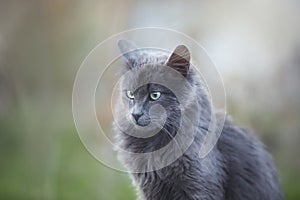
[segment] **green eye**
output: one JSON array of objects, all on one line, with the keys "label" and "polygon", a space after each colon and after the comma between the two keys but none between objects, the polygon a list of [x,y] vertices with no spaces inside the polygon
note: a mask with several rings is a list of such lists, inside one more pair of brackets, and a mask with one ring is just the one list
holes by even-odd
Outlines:
[{"label": "green eye", "polygon": [[126,90],[126,96],[130,99],[134,99],[134,95],[133,92],[128,90],[127,92]]},{"label": "green eye", "polygon": [[155,100],[154,101],[159,99],[161,95],[161,93],[159,92],[151,92],[150,95],[151,100]]}]

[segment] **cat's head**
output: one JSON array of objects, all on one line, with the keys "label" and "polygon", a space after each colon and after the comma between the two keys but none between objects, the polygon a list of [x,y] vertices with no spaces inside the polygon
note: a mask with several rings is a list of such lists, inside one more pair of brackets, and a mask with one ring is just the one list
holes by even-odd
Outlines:
[{"label": "cat's head", "polygon": [[120,40],[118,44],[120,50],[126,62],[124,67],[126,75],[123,79],[121,86],[122,100],[125,108],[124,113],[131,122],[138,126],[143,127],[148,126],[151,122],[156,123],[161,125],[165,123],[175,123],[180,117],[182,106],[180,102],[180,96],[182,97],[181,101],[187,101],[183,99],[191,98],[188,81],[190,74],[190,53],[187,47],[183,45],[177,46],[174,51],[170,53],[159,49],[139,49],[131,43],[125,40]]}]

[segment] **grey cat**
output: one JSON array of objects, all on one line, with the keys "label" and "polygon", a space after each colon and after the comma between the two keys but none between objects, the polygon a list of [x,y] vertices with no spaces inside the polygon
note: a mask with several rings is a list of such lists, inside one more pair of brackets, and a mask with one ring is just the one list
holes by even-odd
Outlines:
[{"label": "grey cat", "polygon": [[[180,45],[170,54],[161,51],[148,49],[139,49],[126,40],[120,40],[118,46],[126,61],[121,71],[126,74],[121,83],[119,105],[117,118],[114,124],[120,159],[130,172],[133,182],[137,189],[139,199],[148,200],[237,200],[245,199],[254,200],[279,200],[283,199],[276,171],[270,154],[264,149],[264,145],[253,135],[246,130],[233,124],[230,119],[226,118],[221,134],[216,144],[204,158],[199,158],[199,151],[206,134],[215,134],[209,130],[209,125],[212,120],[218,121],[220,119],[218,114],[214,112],[206,90],[194,67],[190,63],[190,52],[186,46]],[[169,81],[183,97],[180,101],[174,91],[165,85],[159,84],[159,80]],[[170,144],[170,149],[163,150],[161,154],[153,156],[148,154],[161,149]],[[182,76],[168,76],[169,72],[164,70],[167,66]],[[153,129],[147,127],[151,125],[158,128],[155,135],[149,135]],[[176,137],[183,132],[179,132],[181,124],[184,128],[182,137]],[[158,105],[162,106],[164,110],[156,109],[150,109]],[[185,81],[189,84],[188,89],[183,86]],[[193,138],[192,142],[187,145],[183,144]],[[181,154],[176,154],[185,147]]]}]

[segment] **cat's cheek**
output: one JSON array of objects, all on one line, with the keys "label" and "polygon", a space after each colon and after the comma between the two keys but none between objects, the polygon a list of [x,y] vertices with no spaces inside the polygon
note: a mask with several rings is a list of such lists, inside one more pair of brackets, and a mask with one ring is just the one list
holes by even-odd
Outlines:
[{"label": "cat's cheek", "polygon": [[130,123],[132,123],[132,116],[130,112],[128,112],[130,111],[126,112],[125,117],[126,115],[126,121]]}]

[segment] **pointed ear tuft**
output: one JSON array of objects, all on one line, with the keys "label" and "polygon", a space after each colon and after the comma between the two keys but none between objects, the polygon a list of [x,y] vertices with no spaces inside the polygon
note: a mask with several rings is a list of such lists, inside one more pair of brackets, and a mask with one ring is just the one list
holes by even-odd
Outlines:
[{"label": "pointed ear tuft", "polygon": [[118,41],[118,46],[120,51],[123,55],[127,53],[136,49],[137,49],[136,45],[131,42],[127,40],[122,39]]},{"label": "pointed ear tuft", "polygon": [[123,39],[118,41],[118,45],[119,49],[122,54],[126,59],[129,65],[129,67],[133,67],[138,58],[138,47],[134,44],[132,42]]},{"label": "pointed ear tuft", "polygon": [[187,76],[189,70],[190,64],[190,53],[188,49],[185,45],[180,45],[178,46],[177,46],[171,55],[168,59],[166,63],[167,66],[171,67],[179,72],[185,77]]}]

